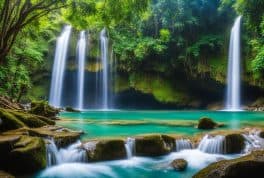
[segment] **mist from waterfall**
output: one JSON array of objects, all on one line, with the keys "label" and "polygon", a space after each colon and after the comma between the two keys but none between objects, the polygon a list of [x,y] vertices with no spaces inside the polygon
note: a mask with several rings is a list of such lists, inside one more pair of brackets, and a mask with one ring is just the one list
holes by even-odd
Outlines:
[{"label": "mist from waterfall", "polygon": [[240,52],[240,46],[241,20],[242,16],[239,16],[235,21],[234,25],[232,28],[230,40],[229,53],[228,65],[227,86],[227,96],[225,109],[228,110],[232,111],[236,111],[241,110],[241,90],[240,92],[241,79],[240,74],[241,76],[241,66],[240,57],[241,59]]},{"label": "mist from waterfall", "polygon": [[66,64],[66,60],[68,48],[69,40],[71,32],[71,26],[67,26],[69,25],[65,26],[60,36],[58,37],[56,45],[56,49],[54,62],[53,67],[52,78],[50,92],[49,103],[53,106],[57,107],[61,107],[61,101],[63,85],[65,70]]},{"label": "mist from waterfall", "polygon": [[78,80],[77,91],[77,109],[82,110],[83,110],[84,106],[84,91],[85,73],[85,69],[86,51],[86,44],[87,44],[86,40],[86,36],[85,31],[81,31],[80,34],[79,40],[77,44],[77,48],[78,62],[78,75],[77,82]]},{"label": "mist from waterfall", "polygon": [[109,68],[108,51],[108,40],[106,28],[104,28],[100,33],[100,43],[101,55],[102,69],[103,67],[102,76],[102,108],[100,109],[109,109],[108,102],[108,94],[109,90],[108,86],[109,76]]}]

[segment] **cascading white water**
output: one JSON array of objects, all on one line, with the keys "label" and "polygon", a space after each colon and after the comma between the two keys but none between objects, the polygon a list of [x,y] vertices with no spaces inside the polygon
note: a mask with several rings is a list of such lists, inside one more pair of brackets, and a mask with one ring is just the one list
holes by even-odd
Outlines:
[{"label": "cascading white water", "polygon": [[108,86],[108,80],[109,82],[108,73],[109,66],[108,55],[108,40],[106,28],[104,28],[100,33],[100,41],[101,55],[102,69],[103,67],[102,76],[102,108],[100,109],[107,109],[109,108],[108,103],[108,91],[109,93]]},{"label": "cascading white water", "polygon": [[236,20],[232,29],[231,33],[229,51],[228,67],[227,84],[227,97],[225,109],[227,110],[234,111],[241,110],[240,87],[241,79],[240,75],[241,75],[240,54],[240,42],[241,20],[242,16],[239,16]]},{"label": "cascading white water", "polygon": [[127,140],[125,144],[125,147],[128,160],[129,159],[132,157],[135,152],[135,138],[129,138],[131,137],[127,138]]},{"label": "cascading white water", "polygon": [[191,141],[187,139],[180,139],[175,141],[176,145],[176,150],[177,152],[183,150],[188,149],[192,149],[193,148],[192,145]]},{"label": "cascading white water", "polygon": [[66,148],[64,148],[58,149],[54,141],[55,140],[49,139],[51,140],[47,140],[47,166],[49,167],[55,165],[64,163],[77,162],[87,162],[87,157],[86,152],[85,150],[81,148],[81,142],[79,141],[73,144]]},{"label": "cascading white water", "polygon": [[68,47],[71,31],[71,26],[65,26],[61,34],[62,35],[58,37],[56,45],[56,49],[54,62],[53,66],[52,79],[50,92],[49,103],[53,106],[57,107],[61,107],[61,101],[63,85],[64,76],[66,64],[66,59],[67,55]]},{"label": "cascading white water", "polygon": [[263,149],[264,147],[264,139],[259,136],[259,131],[253,131],[248,134],[243,134],[243,136],[245,139],[245,143],[246,145],[244,149],[244,152],[247,153],[253,150],[259,149]]},{"label": "cascading white water", "polygon": [[78,75],[77,82],[78,80],[77,93],[77,107],[79,110],[83,110],[84,100],[84,88],[85,72],[85,68],[86,50],[86,36],[85,31],[81,31],[80,33],[80,37],[77,45],[78,61]]},{"label": "cascading white water", "polygon": [[207,153],[216,154],[224,154],[225,150],[224,152],[224,143],[225,137],[220,135],[218,136],[213,137],[209,135],[205,135],[201,141],[200,142],[198,148],[199,150]]}]

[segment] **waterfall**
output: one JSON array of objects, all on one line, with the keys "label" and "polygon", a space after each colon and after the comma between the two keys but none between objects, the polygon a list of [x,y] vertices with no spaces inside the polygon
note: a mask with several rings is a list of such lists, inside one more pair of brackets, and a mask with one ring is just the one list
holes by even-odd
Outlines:
[{"label": "waterfall", "polygon": [[199,144],[198,149],[202,151],[207,153],[218,154],[223,154],[224,152],[224,143],[225,137],[223,136],[219,136],[221,135],[213,137],[208,135],[206,135],[206,137],[205,135]]},{"label": "waterfall", "polygon": [[104,28],[100,33],[100,41],[101,55],[102,69],[103,67],[102,76],[102,108],[100,109],[107,109],[109,108],[108,103],[108,91],[109,93],[108,86],[109,80],[108,76],[109,72],[108,71],[109,67],[108,54],[108,40],[106,28]]},{"label": "waterfall", "polygon": [[183,150],[188,149],[192,149],[192,144],[190,140],[188,139],[180,139],[175,141],[176,143],[176,150],[177,152]]},{"label": "waterfall", "polygon": [[85,31],[81,31],[80,33],[80,37],[77,45],[78,63],[78,76],[77,80],[78,82],[77,99],[78,99],[77,103],[77,107],[80,111],[81,110],[83,109],[84,101],[84,88],[85,72],[85,68],[86,50],[86,36]]},{"label": "waterfall", "polygon": [[237,110],[241,110],[240,91],[240,84],[241,80],[240,77],[241,73],[240,58],[240,36],[241,16],[239,16],[236,20],[232,29],[231,33],[229,49],[228,69],[227,82],[227,91],[226,110],[237,111]]},{"label": "waterfall", "polygon": [[71,32],[71,26],[65,26],[61,34],[62,35],[58,37],[56,45],[55,59],[54,60],[52,76],[51,87],[50,92],[49,103],[54,106],[57,107],[61,107],[61,101],[63,85],[64,76],[66,64],[66,58],[68,49],[68,45]]},{"label": "waterfall", "polygon": [[127,138],[127,140],[125,144],[125,147],[128,160],[129,159],[132,157],[135,152],[135,138],[129,138],[131,137]]},{"label": "waterfall", "polygon": [[64,148],[58,149],[53,139],[49,139],[48,141],[47,139],[47,165],[48,167],[59,164],[73,162],[87,162],[86,150],[85,152],[85,150],[81,148],[81,142],[79,141],[73,144],[66,148]]}]

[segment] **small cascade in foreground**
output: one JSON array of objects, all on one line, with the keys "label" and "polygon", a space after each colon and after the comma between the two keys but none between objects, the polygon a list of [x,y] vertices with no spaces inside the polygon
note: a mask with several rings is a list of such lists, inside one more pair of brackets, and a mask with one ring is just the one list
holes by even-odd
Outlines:
[{"label": "small cascade in foreground", "polygon": [[133,155],[135,152],[135,138],[129,138],[131,137],[127,138],[127,140],[125,144],[125,147],[128,160],[129,159],[132,157],[133,157]]},{"label": "small cascade in foreground", "polygon": [[109,85],[108,87],[109,81],[109,68],[108,51],[108,40],[106,28],[104,28],[100,33],[100,43],[101,53],[102,71],[102,104],[101,109],[107,110],[108,108],[109,110],[109,100],[108,102],[109,96]]},{"label": "small cascade in foreground", "polygon": [[86,150],[85,152],[85,150],[81,148],[81,142],[79,141],[69,146],[70,147],[58,149],[54,141],[55,140],[48,140],[47,147],[47,165],[48,167],[64,163],[77,162],[87,162]]},{"label": "small cascade in foreground", "polygon": [[85,31],[81,31],[80,33],[80,37],[77,45],[78,63],[78,75],[77,82],[78,80],[77,91],[77,109],[81,110],[83,109],[84,101],[84,88],[85,72],[85,68],[86,50],[86,36]]},{"label": "small cascade in foreground", "polygon": [[253,150],[260,149],[264,149],[264,139],[259,136],[260,131],[253,131],[248,134],[243,134],[244,138],[245,138],[245,142],[246,146],[245,147],[244,152],[247,153]]},{"label": "small cascade in foreground", "polygon": [[193,147],[191,141],[188,139],[180,139],[175,141],[176,143],[176,150],[177,152],[183,150],[188,149],[192,149]]},{"label": "small cascade in foreground", "polygon": [[227,96],[225,109],[228,110],[232,111],[236,111],[241,110],[240,87],[241,79],[240,74],[241,76],[240,47],[240,34],[241,28],[240,30],[241,22],[241,16],[239,16],[236,20],[231,32],[230,42],[229,51],[228,67],[227,84]]},{"label": "small cascade in foreground", "polygon": [[207,153],[216,154],[224,154],[225,150],[224,152],[224,143],[225,137],[220,135],[218,136],[213,137],[209,135],[205,135],[201,141],[200,142],[198,148],[199,150]]},{"label": "small cascade in foreground", "polygon": [[68,47],[71,31],[71,26],[65,26],[62,33],[61,32],[61,36],[58,37],[56,45],[56,49],[54,63],[53,65],[52,78],[50,91],[49,102],[52,106],[59,107],[61,107],[61,100],[63,87],[64,73],[65,75],[66,59],[67,55]]}]

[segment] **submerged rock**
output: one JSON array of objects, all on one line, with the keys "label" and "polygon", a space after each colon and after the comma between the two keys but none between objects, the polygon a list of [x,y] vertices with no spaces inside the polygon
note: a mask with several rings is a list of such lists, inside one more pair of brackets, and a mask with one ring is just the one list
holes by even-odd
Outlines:
[{"label": "submerged rock", "polygon": [[141,156],[158,156],[167,154],[173,150],[175,149],[175,139],[172,137],[165,135],[148,135],[150,136],[138,137],[135,140],[135,144],[136,150],[135,148],[136,155]]},{"label": "submerged rock", "polygon": [[52,119],[56,119],[56,117],[59,113],[60,110],[53,107],[48,104],[48,102],[44,101],[36,101],[31,103],[31,110],[29,112],[33,114],[39,115]]},{"label": "submerged rock", "polygon": [[183,171],[187,168],[188,162],[186,160],[182,159],[175,159],[171,164],[172,167],[177,171]]},{"label": "submerged rock", "polygon": [[42,138],[26,136],[3,135],[0,135],[0,151],[1,155],[0,164],[0,169],[2,169],[12,173],[16,175],[27,174],[33,173],[37,171],[46,167],[46,148],[44,140]]},{"label": "submerged rock", "polygon": [[225,160],[214,163],[203,169],[193,176],[193,178],[247,178],[251,177],[258,178],[262,178],[263,176],[264,164],[264,151],[256,151],[254,152],[253,152],[249,155],[239,158],[231,160]]},{"label": "submerged rock", "polygon": [[202,118],[201,118],[198,123],[198,129],[213,129],[217,127],[219,125],[211,119],[206,117]]},{"label": "submerged rock", "polygon": [[241,153],[242,151],[245,147],[245,139],[241,134],[235,133],[233,134],[229,134],[225,136],[224,144],[225,146],[225,152],[226,154],[230,154]]},{"label": "submerged rock", "polygon": [[112,160],[125,159],[126,157],[126,153],[125,144],[123,140],[102,140],[98,141],[95,141],[84,144],[84,148],[88,151],[87,152],[88,161],[94,162],[99,161],[105,161]]}]

